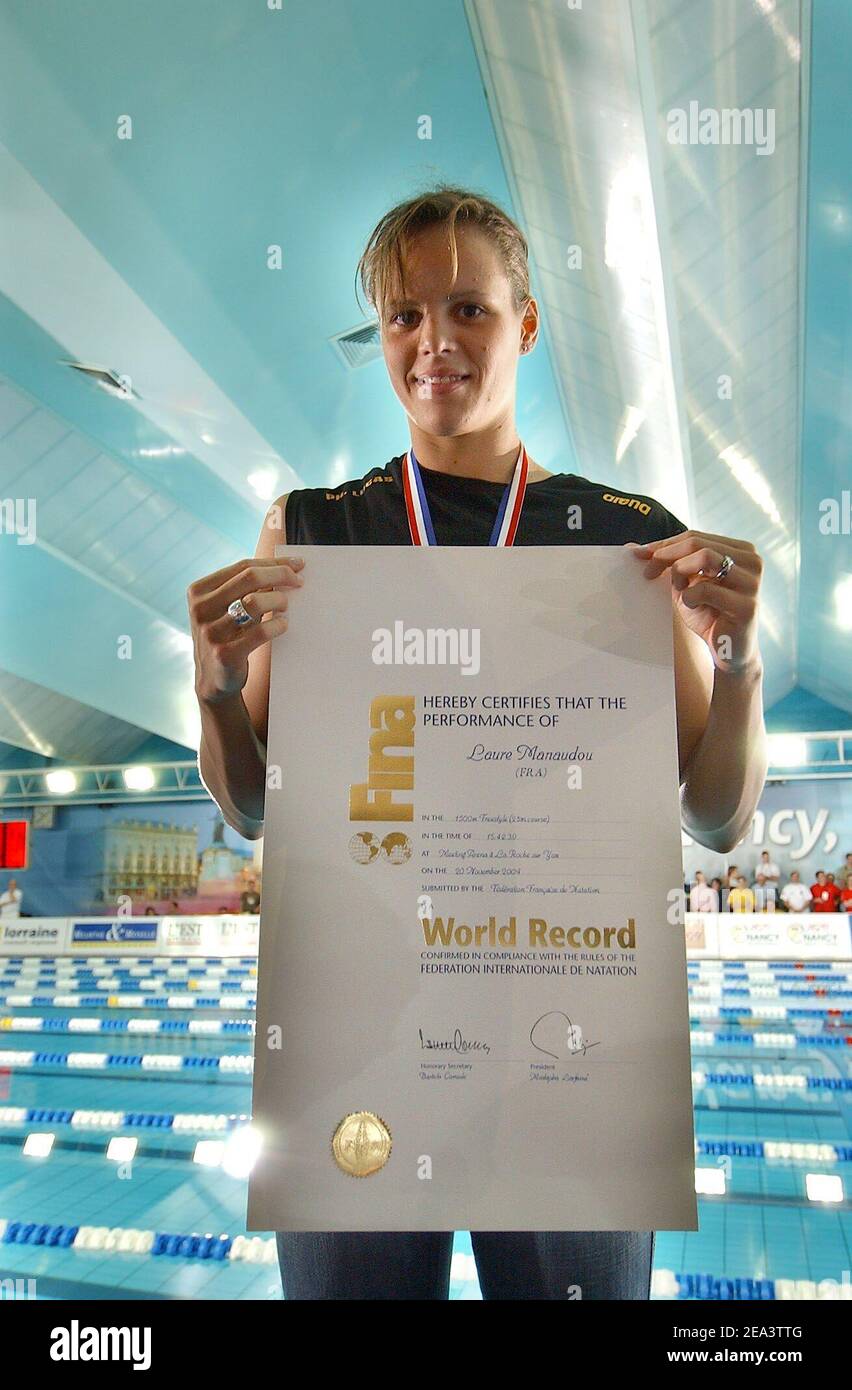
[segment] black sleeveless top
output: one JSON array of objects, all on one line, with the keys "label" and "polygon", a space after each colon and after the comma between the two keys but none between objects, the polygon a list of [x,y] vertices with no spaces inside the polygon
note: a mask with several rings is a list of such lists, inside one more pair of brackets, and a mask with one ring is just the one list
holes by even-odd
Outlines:
[{"label": "black sleeveless top", "polygon": [[[655,499],[639,494],[623,494],[614,488],[571,474],[556,474],[528,485],[514,545],[619,545],[629,541],[645,542],[667,538],[689,529]],[[285,533],[288,544],[350,544],[405,545],[411,543],[402,483],[403,456],[395,457],[384,467],[375,467],[361,478],[342,483],[334,489],[322,487],[299,489],[289,493],[285,513]],[[451,475],[421,466],[421,473],[438,545],[487,545],[506,484],[482,479]]]}]

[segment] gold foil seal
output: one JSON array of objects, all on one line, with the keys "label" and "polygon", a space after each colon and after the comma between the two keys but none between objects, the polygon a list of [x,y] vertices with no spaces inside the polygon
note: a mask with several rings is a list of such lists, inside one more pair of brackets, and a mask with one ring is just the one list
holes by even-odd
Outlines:
[{"label": "gold foil seal", "polygon": [[365,1177],[380,1170],[386,1163],[391,1151],[392,1141],[389,1129],[383,1120],[373,1112],[360,1111],[347,1114],[341,1121],[334,1132],[331,1145],[334,1159],[343,1172],[356,1177]]}]

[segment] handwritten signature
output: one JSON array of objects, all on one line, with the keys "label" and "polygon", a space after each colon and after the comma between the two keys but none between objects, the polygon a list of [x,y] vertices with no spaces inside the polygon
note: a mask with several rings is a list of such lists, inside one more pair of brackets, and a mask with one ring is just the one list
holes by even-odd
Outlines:
[{"label": "handwritten signature", "polygon": [[423,1031],[419,1027],[418,1032],[420,1037],[422,1049],[437,1050],[450,1050],[463,1053],[474,1050],[479,1050],[489,1054],[491,1049],[487,1042],[479,1040],[464,1040],[460,1029],[456,1028],[450,1039],[438,1040],[424,1037]]},{"label": "handwritten signature", "polygon": [[[585,1056],[590,1048],[600,1045],[599,1041],[592,1042],[583,1039],[580,1027],[572,1023],[568,1015],[561,1011],[550,1011],[536,1020],[530,1032],[530,1041],[536,1049],[558,1060],[562,1057],[581,1054]],[[565,1021],[564,1043],[559,1040],[560,1029],[546,1029],[542,1027],[545,1020],[560,1019]],[[541,1039],[560,1047],[560,1052],[555,1052],[537,1042],[535,1036],[537,1029],[541,1029],[539,1035]]]}]

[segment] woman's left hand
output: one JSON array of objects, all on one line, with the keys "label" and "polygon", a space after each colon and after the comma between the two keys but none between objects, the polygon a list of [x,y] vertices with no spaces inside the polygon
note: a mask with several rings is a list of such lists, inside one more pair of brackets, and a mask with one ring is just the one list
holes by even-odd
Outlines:
[{"label": "woman's left hand", "polygon": [[[764,565],[754,546],[748,541],[688,529],[679,535],[643,545],[629,542],[628,546],[646,565],[644,576],[655,579],[668,568],[671,572],[672,597],[686,626],[703,638],[711,652],[715,667],[725,673],[738,673],[761,665],[758,641],[758,593]],[[735,562],[723,580],[715,579],[727,553]]]}]

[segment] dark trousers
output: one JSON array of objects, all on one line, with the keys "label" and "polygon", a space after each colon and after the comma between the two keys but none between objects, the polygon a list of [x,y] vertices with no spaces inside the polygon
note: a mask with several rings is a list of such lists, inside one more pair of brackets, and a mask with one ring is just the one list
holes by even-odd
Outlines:
[{"label": "dark trousers", "polygon": [[[483,1299],[648,1300],[649,1296],[655,1232],[602,1232],[471,1232],[471,1241]],[[285,1299],[301,1300],[356,1299],[444,1300],[448,1299],[453,1232],[277,1232],[276,1241]]]}]

